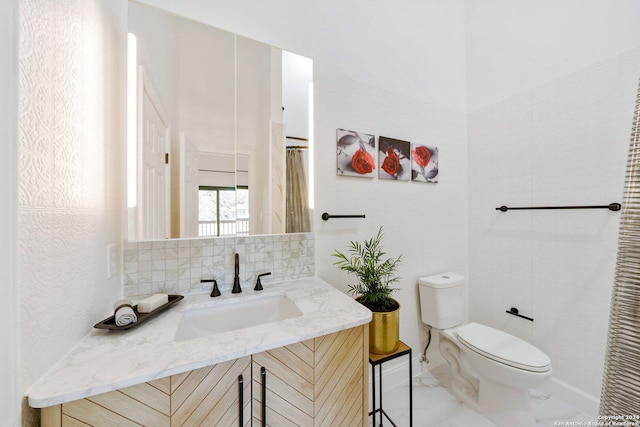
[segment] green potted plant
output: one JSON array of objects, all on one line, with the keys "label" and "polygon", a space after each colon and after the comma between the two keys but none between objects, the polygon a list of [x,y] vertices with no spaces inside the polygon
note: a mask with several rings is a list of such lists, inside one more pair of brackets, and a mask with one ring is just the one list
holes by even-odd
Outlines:
[{"label": "green potted plant", "polygon": [[371,353],[386,354],[394,352],[398,348],[399,332],[399,316],[400,304],[390,296],[398,289],[391,287],[401,279],[396,274],[402,255],[395,258],[383,258],[386,254],[382,248],[383,227],[380,227],[376,236],[361,243],[351,241],[348,252],[349,256],[336,250],[333,255],[339,259],[334,264],[340,269],[357,277],[357,284],[349,284],[349,292],[357,296],[356,300],[372,311],[372,320],[369,326],[369,345]]}]

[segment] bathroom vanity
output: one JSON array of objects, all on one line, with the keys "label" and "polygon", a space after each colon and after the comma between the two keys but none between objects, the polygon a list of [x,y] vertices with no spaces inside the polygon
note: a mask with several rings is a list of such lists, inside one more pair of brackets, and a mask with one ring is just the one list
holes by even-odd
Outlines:
[{"label": "bathroom vanity", "polygon": [[[369,310],[316,277],[266,285],[263,292],[246,291],[239,295],[228,294],[215,298],[200,294],[185,297],[183,301],[144,325],[129,331],[112,331],[94,330],[29,390],[29,404],[42,409],[42,426],[109,425],[137,425],[160,426],[189,425],[367,425],[367,371]],[[301,315],[218,333],[214,324],[210,334],[188,339],[175,340],[184,313],[226,306],[236,308],[255,300],[284,296],[297,306]]]}]

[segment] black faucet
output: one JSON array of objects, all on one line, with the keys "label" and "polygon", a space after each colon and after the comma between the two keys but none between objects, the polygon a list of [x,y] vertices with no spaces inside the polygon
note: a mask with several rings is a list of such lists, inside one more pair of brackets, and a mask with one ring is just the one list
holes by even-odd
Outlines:
[{"label": "black faucet", "polygon": [[232,293],[241,293],[242,291],[240,284],[239,271],[239,256],[236,252],[235,257],[235,266],[234,283],[232,291]]}]

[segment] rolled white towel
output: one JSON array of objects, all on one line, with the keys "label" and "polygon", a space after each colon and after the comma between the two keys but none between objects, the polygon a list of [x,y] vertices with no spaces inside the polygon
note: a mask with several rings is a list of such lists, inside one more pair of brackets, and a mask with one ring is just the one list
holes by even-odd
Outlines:
[{"label": "rolled white towel", "polygon": [[133,323],[137,322],[137,316],[133,310],[131,301],[127,299],[117,301],[114,305],[114,311],[115,324],[119,327],[126,326]]}]

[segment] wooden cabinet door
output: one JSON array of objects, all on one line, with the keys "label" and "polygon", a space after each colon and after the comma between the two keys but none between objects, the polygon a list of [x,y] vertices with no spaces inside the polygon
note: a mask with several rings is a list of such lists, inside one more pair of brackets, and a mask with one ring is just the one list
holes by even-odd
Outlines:
[{"label": "wooden cabinet door", "polygon": [[253,355],[252,370],[253,381],[252,422],[253,427],[269,426],[273,427],[290,426],[331,426],[335,425],[356,426],[366,425],[368,400],[366,381],[367,375],[366,352],[368,335],[366,326],[362,326]]},{"label": "wooden cabinet door", "polygon": [[302,342],[256,354],[253,357],[252,369],[253,383],[253,398],[252,402],[253,426],[270,426],[274,427],[289,426],[312,426],[314,411],[314,389],[313,385],[314,375],[314,361],[313,340]]},{"label": "wooden cabinet door", "polygon": [[171,377],[171,426],[244,426],[250,425],[251,405],[251,358],[249,356],[180,374]]}]

